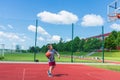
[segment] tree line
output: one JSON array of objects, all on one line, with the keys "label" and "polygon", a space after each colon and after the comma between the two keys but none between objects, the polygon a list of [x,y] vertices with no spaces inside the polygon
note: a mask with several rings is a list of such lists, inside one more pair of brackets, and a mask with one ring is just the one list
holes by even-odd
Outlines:
[{"label": "tree line", "polygon": [[[65,42],[62,38],[60,39],[59,43],[54,43],[52,44],[55,49],[60,52],[65,52],[63,51],[72,52],[70,51],[77,52],[83,51],[86,52],[90,52],[100,50],[102,49],[102,40],[99,38],[94,38],[80,39],[78,36],[74,38],[72,42],[72,40],[70,41]],[[120,30],[119,32],[115,31],[112,31],[110,35],[109,36],[105,38],[104,43],[104,45],[105,49],[110,50],[115,50],[119,48],[120,48]],[[47,45],[43,45],[41,48],[37,46],[36,48],[33,46],[29,48],[29,52],[36,52],[34,51],[41,52],[39,51],[43,52],[46,52],[47,50]]]}]

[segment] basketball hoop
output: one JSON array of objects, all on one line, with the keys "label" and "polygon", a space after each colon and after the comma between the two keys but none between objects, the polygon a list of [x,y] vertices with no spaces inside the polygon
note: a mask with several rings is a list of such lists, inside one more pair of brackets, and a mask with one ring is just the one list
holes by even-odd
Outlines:
[{"label": "basketball hoop", "polygon": [[120,13],[116,14],[116,16],[119,20],[120,18]]},{"label": "basketball hoop", "polygon": [[108,21],[108,22],[112,22],[120,19],[120,1],[118,0],[114,0],[114,1],[107,5],[107,11],[108,19],[107,17]]},{"label": "basketball hoop", "polygon": [[108,15],[108,17],[115,18],[116,18],[120,19],[120,13],[115,13],[115,15]]},{"label": "basketball hoop", "polygon": [[114,13],[114,15],[108,15],[110,21],[114,21],[118,19],[119,21],[120,17],[120,13]]}]

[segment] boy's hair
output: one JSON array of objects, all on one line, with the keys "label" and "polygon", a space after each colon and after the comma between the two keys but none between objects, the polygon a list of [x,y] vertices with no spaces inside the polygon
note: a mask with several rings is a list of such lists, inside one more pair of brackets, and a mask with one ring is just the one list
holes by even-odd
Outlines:
[{"label": "boy's hair", "polygon": [[49,50],[50,46],[52,46],[52,44],[48,44],[47,47]]}]

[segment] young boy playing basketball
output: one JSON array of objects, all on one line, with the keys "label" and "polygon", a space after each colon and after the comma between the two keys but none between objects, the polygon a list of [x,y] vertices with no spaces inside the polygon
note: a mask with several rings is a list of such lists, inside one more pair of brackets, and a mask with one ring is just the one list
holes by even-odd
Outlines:
[{"label": "young boy playing basketball", "polygon": [[50,53],[50,55],[48,59],[49,64],[49,68],[47,72],[49,77],[52,77],[52,72],[56,65],[55,60],[54,54],[58,54],[57,55],[60,60],[60,54],[54,49],[53,48],[51,44],[50,44],[46,47],[48,47],[48,51],[46,51]]}]

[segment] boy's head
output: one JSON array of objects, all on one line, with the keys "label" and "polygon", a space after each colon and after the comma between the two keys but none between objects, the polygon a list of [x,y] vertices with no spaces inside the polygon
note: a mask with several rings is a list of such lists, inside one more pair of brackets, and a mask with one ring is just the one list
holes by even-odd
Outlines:
[{"label": "boy's head", "polygon": [[49,50],[52,50],[53,49],[52,44],[48,44],[48,46],[47,46]]}]

